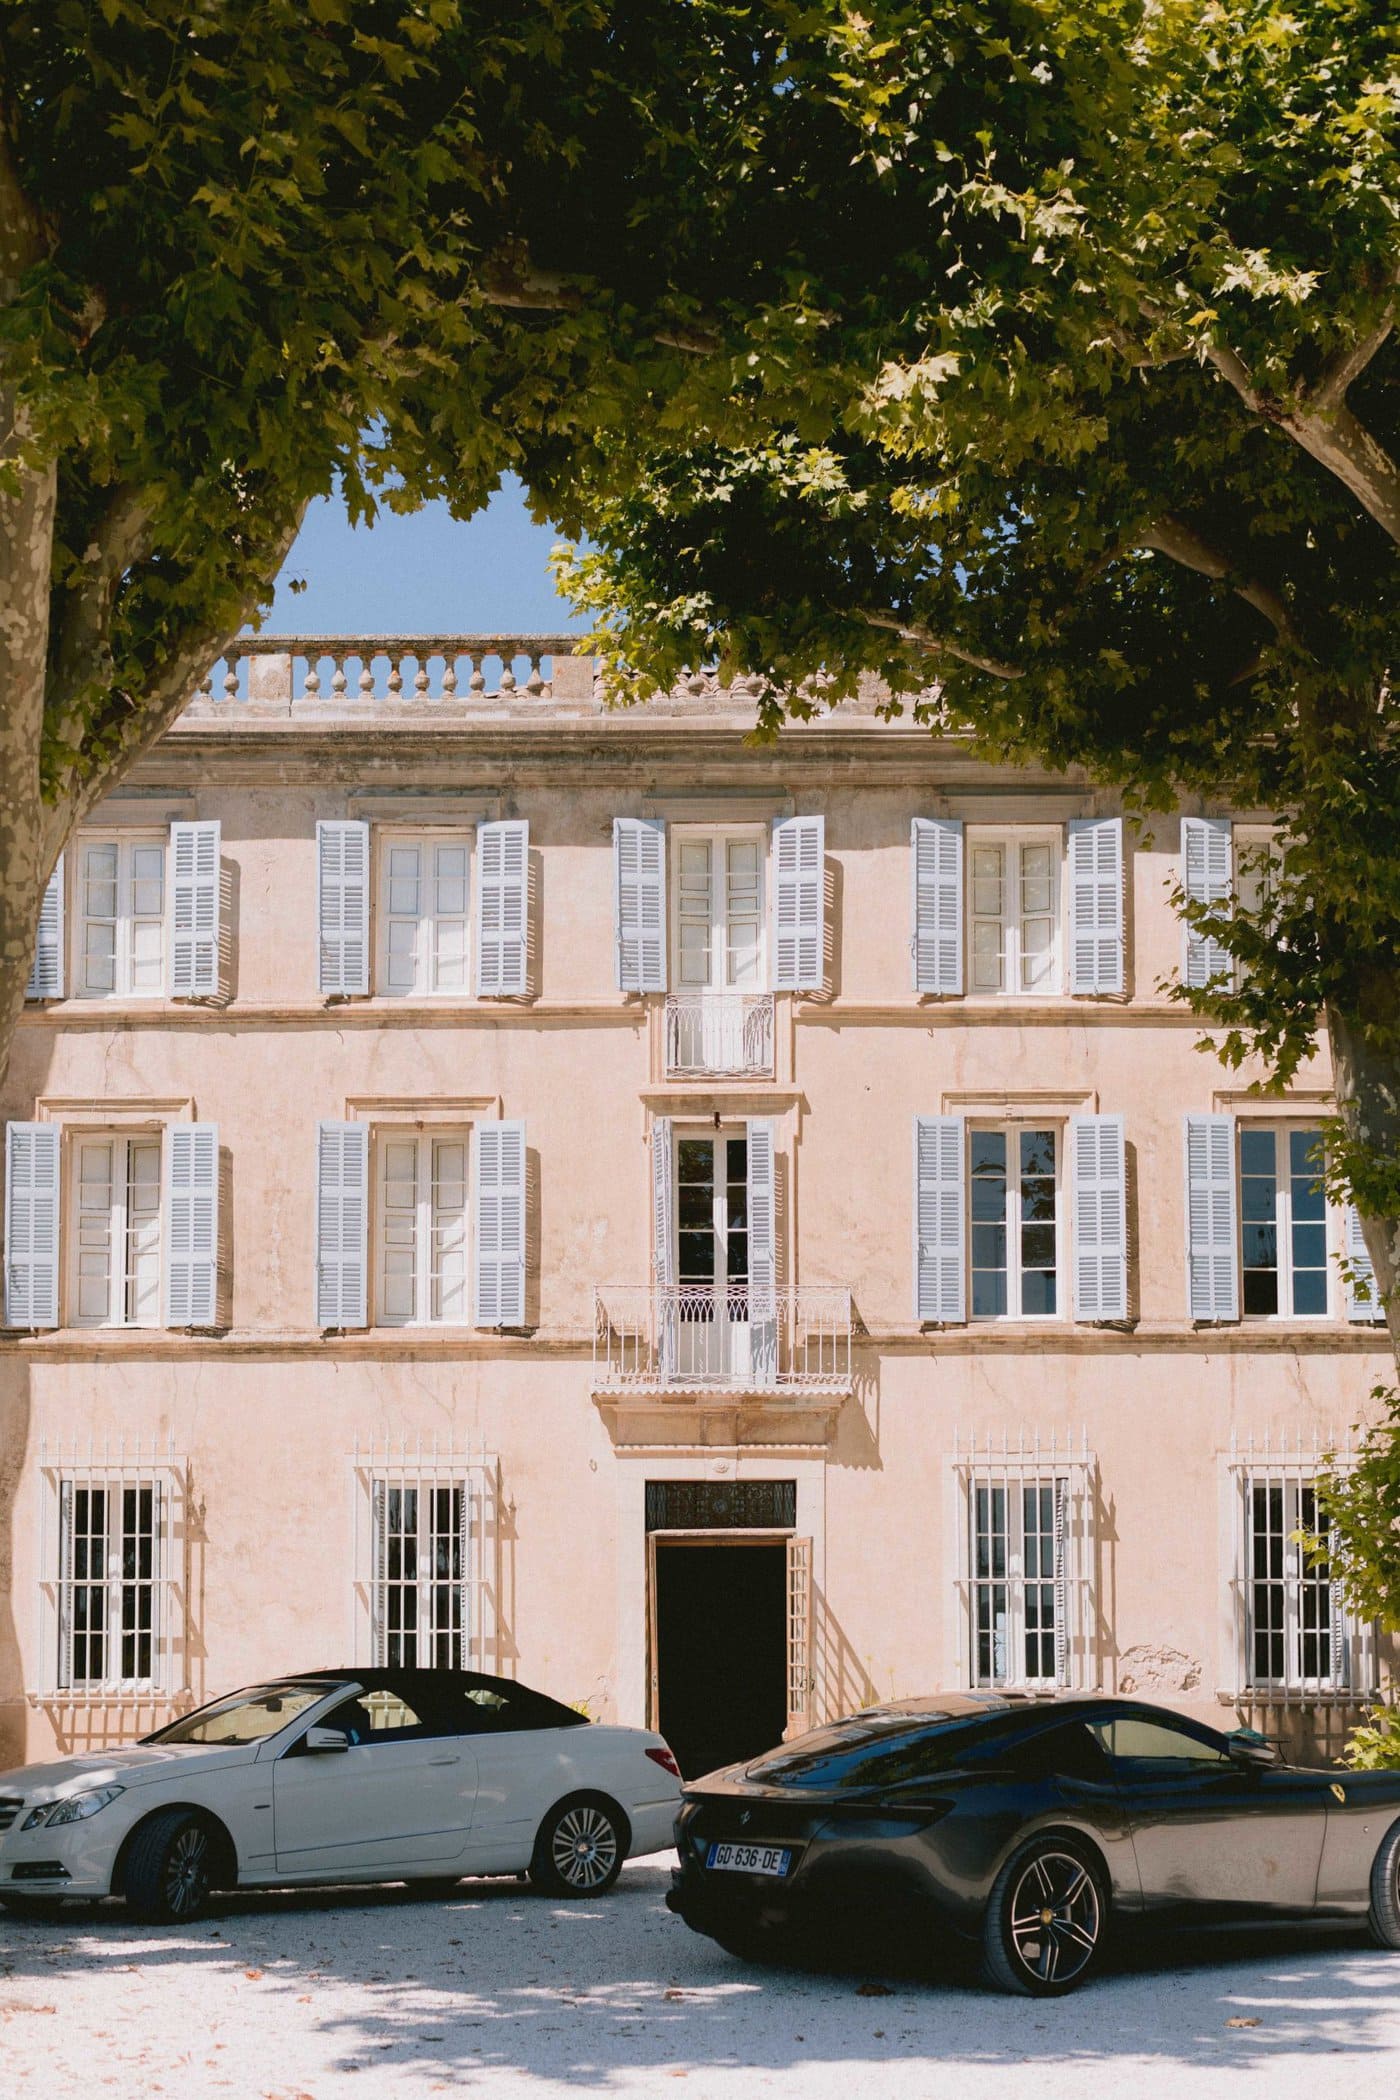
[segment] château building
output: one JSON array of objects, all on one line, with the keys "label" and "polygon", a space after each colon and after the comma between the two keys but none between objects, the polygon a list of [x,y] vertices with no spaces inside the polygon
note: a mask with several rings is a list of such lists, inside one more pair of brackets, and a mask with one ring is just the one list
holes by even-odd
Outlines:
[{"label": "ch\u00e2teau building", "polygon": [[1320,1456],[1345,1442],[1391,1364],[1357,1232],[1318,1182],[1318,1128],[1331,1107],[1326,1046],[1285,1095],[1263,1097],[1207,1053],[1170,983],[1231,966],[1179,920],[1172,892],[1218,898],[1269,878],[1269,814],[1194,802],[1142,829],[1082,778],[988,765],[957,740],[877,716],[873,693],[751,748],[752,697],[697,676],[667,700],[610,713],[563,640],[443,637],[249,641],[71,842],[52,884],[5,1092],[4,1329],[0,1336],[0,1764],[145,1732],[179,1709],[270,1672],[350,1661],[462,1664],[519,1675],[597,1716],[659,1723],[694,1772],[853,1704],[951,1686],[1103,1686],[1333,1747],[1389,1669],[1389,1655],[1304,1550]]}]

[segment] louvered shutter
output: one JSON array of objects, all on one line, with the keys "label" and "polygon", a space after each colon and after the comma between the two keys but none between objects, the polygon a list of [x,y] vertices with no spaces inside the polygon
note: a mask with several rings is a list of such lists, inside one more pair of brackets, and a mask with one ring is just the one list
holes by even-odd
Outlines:
[{"label": "louvered shutter", "polygon": [[1125,1159],[1123,1118],[1113,1115],[1078,1116],[1071,1120],[1075,1318],[1080,1321],[1119,1321],[1127,1318]]},{"label": "louvered shutter", "polygon": [[1053,1583],[1055,1681],[1058,1686],[1067,1687],[1070,1682],[1069,1660],[1068,1591],[1066,1560],[1066,1508],[1068,1481],[1058,1476],[1053,1483]]},{"label": "louvered shutter", "polygon": [[953,996],[963,992],[963,877],[964,855],[963,826],[960,820],[913,818],[911,840],[913,903],[913,977],[916,991]]},{"label": "louvered shutter", "polygon": [[49,999],[62,997],[64,992],[64,857],[60,856],[45,888],[40,911],[35,953],[25,993],[27,999]]},{"label": "louvered shutter", "polygon": [[171,1124],[166,1131],[165,1152],[166,1324],[171,1327],[209,1327],[215,1323],[217,1295],[218,1194],[218,1128],[214,1123]]},{"label": "louvered shutter", "polygon": [[319,986],[323,993],[337,995],[366,994],[369,989],[369,825],[362,821],[317,822],[318,878]]},{"label": "louvered shutter", "polygon": [[216,821],[173,823],[170,828],[171,893],[170,988],[173,997],[214,996],[219,988],[220,903],[220,824]]},{"label": "louvered shutter", "polygon": [[667,989],[665,827],[659,820],[619,818],[614,820],[614,914],[616,984],[621,991],[663,992]]},{"label": "louvered shutter", "polygon": [[475,1196],[473,1218],[475,1258],[474,1322],[478,1327],[521,1327],[525,1318],[526,1151],[524,1121],[479,1122],[474,1130]]},{"label": "louvered shutter", "polygon": [[1384,1315],[1372,1262],[1366,1246],[1359,1213],[1354,1202],[1348,1202],[1345,1211],[1344,1247],[1348,1270],[1346,1285],[1347,1316],[1350,1320],[1362,1322],[1382,1322]]},{"label": "louvered shutter", "polygon": [[751,1371],[757,1385],[767,1387],[777,1383],[777,1356],[775,1153],[775,1126],[772,1119],[760,1118],[746,1121],[749,1312]]},{"label": "louvered shutter", "polygon": [[1118,818],[1071,821],[1068,838],[1070,990],[1075,995],[1122,993],[1124,986],[1124,938],[1122,821]]},{"label": "louvered shutter", "polygon": [[920,1323],[960,1324],[966,1317],[965,1263],[964,1122],[961,1117],[915,1118],[916,1242],[915,1265],[915,1320]]},{"label": "louvered shutter", "polygon": [[1188,1241],[1188,1317],[1204,1323],[1238,1320],[1236,1240],[1235,1133],[1234,1117],[1226,1115],[1186,1116],[1185,1123]]},{"label": "louvered shutter", "polygon": [[58,1325],[58,1303],[60,1134],[57,1125],[12,1121],[6,1129],[5,1246],[5,1285],[6,1325],[16,1328],[52,1328]]},{"label": "louvered shutter", "polygon": [[521,820],[482,823],[477,830],[476,936],[476,975],[478,996],[522,996],[527,990],[528,821]]},{"label": "louvered shutter", "polygon": [[658,1117],[653,1120],[651,1138],[652,1203],[652,1253],[656,1341],[659,1373],[664,1377],[677,1366],[678,1312],[676,1287],[673,1124],[670,1118]]},{"label": "louvered shutter", "polygon": [[322,1121],[317,1127],[316,1322],[320,1328],[361,1327],[367,1324],[368,1187],[368,1125],[354,1122]]},{"label": "louvered shutter", "polygon": [[817,815],[780,820],[773,826],[774,891],[774,990],[821,990],[824,984],[824,817]]},{"label": "louvered shutter", "polygon": [[[1188,901],[1228,912],[1232,895],[1232,829],[1229,820],[1183,817],[1181,830],[1183,887]],[[1184,976],[1187,987],[1202,988],[1217,979],[1233,980],[1233,960],[1221,943],[1188,926],[1185,932]]]}]

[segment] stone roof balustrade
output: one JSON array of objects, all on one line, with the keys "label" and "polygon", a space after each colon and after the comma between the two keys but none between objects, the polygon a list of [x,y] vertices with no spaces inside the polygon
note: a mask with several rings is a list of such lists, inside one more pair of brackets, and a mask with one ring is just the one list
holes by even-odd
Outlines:
[{"label": "stone roof balustrade", "polygon": [[[336,635],[268,634],[242,638],[213,665],[194,693],[183,718],[192,724],[256,722],[279,718],[304,721],[457,722],[600,716],[608,712],[598,686],[593,657],[575,653],[580,637],[515,632],[502,634]],[[669,693],[640,705],[638,712],[655,716],[753,718],[758,685],[742,676],[723,686],[712,667],[683,675]],[[843,715],[874,716],[883,692],[874,678],[863,680],[860,695],[830,711]]]}]

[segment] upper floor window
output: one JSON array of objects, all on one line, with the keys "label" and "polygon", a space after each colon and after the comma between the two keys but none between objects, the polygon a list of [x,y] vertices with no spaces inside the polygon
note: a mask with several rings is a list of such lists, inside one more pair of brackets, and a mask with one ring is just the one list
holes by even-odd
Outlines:
[{"label": "upper floor window", "polygon": [[1060,835],[1015,833],[989,836],[976,831],[969,836],[970,880],[968,891],[970,987],[973,991],[1015,996],[1061,990],[1060,891]]},{"label": "upper floor window", "polygon": [[[1237,905],[1267,931],[1284,871],[1283,847],[1271,826],[1238,826],[1226,818],[1185,817],[1181,826],[1181,885],[1187,901],[1217,916],[1228,917]],[[1230,988],[1241,982],[1242,967],[1217,935],[1187,922],[1183,936],[1183,980],[1189,987],[1200,988],[1215,984]]]},{"label": "upper floor window", "polygon": [[56,1123],[13,1123],[7,1125],[5,1241],[6,1323],[11,1326],[41,1328],[66,1324],[93,1327],[203,1327],[217,1319],[218,1271],[219,1159],[217,1125],[184,1123],[154,1129],[78,1130],[65,1134]]},{"label": "upper floor window", "polygon": [[[219,991],[221,977],[220,825],[215,821],[174,822],[167,833],[125,832],[82,834],[72,854],[61,857],[45,890],[27,997],[61,998],[70,979],[75,996],[90,999],[210,997]],[[72,868],[72,896],[68,896],[68,868]]]},{"label": "upper floor window", "polygon": [[377,1270],[379,1323],[389,1325],[466,1323],[470,1318],[467,1243],[468,1142],[465,1131],[432,1135],[382,1131],[378,1143]]},{"label": "upper floor window", "polygon": [[466,834],[414,835],[386,832],[381,842],[379,877],[379,991],[390,996],[466,995],[469,991],[468,956],[470,839]]},{"label": "upper floor window", "polygon": [[1124,875],[1121,819],[1077,819],[1065,827],[967,828],[954,818],[914,818],[911,837],[913,926],[910,941],[915,990],[925,993],[1013,998],[1042,997],[1066,991],[1077,996],[1122,993],[1125,984]]},{"label": "upper floor window", "polygon": [[467,1323],[482,1327],[519,1327],[525,1320],[526,1152],[524,1122],[482,1121],[469,1132],[338,1121],[318,1123],[316,1149],[316,1322],[321,1328],[366,1327],[372,1316],[378,1324]]},{"label": "upper floor window", "polygon": [[718,992],[763,990],[767,987],[764,888],[766,845],[762,833],[750,828],[738,831],[687,828],[676,831],[673,848],[672,982],[679,988]]},{"label": "upper floor window", "polygon": [[952,1115],[915,1118],[915,1319],[921,1324],[983,1319],[1062,1317],[1071,1308],[1078,1321],[1122,1321],[1128,1317],[1124,1124],[1119,1116],[1076,1116],[1065,1125],[1043,1122],[981,1123]]},{"label": "upper floor window", "polygon": [[[317,823],[318,986],[332,996],[368,995],[372,981],[385,996],[522,996],[528,988],[529,825],[522,820],[480,823],[473,832],[410,832],[387,828],[379,833],[376,878],[371,884],[371,826],[361,819]],[[376,926],[377,963],[371,972],[371,922]]]},{"label": "upper floor window", "polygon": [[1296,1123],[1266,1124],[1225,1115],[1188,1115],[1185,1121],[1187,1172],[1188,1303],[1191,1317],[1199,1321],[1235,1321],[1241,1317],[1319,1319],[1336,1310],[1330,1274],[1333,1257],[1340,1252],[1340,1226],[1335,1228],[1325,1190],[1322,1133],[1316,1126]]},{"label": "upper floor window", "polygon": [[160,996],[165,990],[165,840],[161,837],[118,837],[81,840],[78,851],[77,894],[77,994],[83,997]]}]

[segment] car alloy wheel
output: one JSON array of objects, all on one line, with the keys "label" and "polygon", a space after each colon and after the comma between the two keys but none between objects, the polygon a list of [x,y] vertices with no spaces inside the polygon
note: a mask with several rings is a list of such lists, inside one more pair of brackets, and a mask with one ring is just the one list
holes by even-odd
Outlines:
[{"label": "car alloy wheel", "polygon": [[189,1823],[178,1832],[168,1851],[163,1878],[163,1896],[170,1915],[176,1919],[184,1919],[198,1914],[207,1899],[210,1888],[210,1846],[207,1832],[197,1824]]},{"label": "car alloy wheel", "polygon": [[1033,1852],[1012,1881],[1006,1911],[1006,1942],[1015,1963],[1022,1969],[1031,1990],[1056,1991],[1071,1987],[1091,1964],[1098,1949],[1102,1922],[1100,1894],[1088,1866],[1073,1853],[1046,1847]]},{"label": "car alloy wheel", "polygon": [[619,1847],[618,1834],[610,1818],[600,1807],[581,1802],[564,1812],[554,1827],[550,1848],[551,1860],[559,1879],[580,1893],[594,1892],[610,1879],[618,1863]]}]

